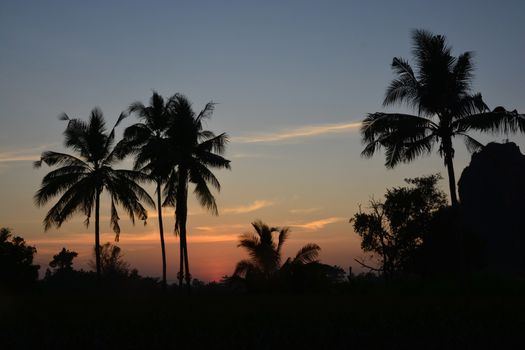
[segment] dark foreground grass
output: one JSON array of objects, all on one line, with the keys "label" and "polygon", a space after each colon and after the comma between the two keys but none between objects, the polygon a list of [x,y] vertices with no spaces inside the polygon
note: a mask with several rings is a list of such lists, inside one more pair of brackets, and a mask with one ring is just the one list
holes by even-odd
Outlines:
[{"label": "dark foreground grass", "polygon": [[507,289],[484,291],[463,290],[457,293],[440,290],[424,290],[404,287],[362,290],[355,292],[345,290],[337,293],[306,295],[199,295],[184,296],[158,293],[135,295],[102,294],[98,295],[60,295],[47,293],[2,298],[0,305],[1,348],[68,349],[185,349],[281,349],[353,349],[374,348],[405,349],[409,348],[434,349],[525,348],[525,299],[520,290]]}]

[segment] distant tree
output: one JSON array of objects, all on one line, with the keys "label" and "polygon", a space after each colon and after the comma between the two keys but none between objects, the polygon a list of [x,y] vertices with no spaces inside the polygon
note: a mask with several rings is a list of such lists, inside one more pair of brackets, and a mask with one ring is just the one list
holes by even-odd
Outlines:
[{"label": "distant tree", "polygon": [[[281,268],[282,257],[281,252],[283,245],[288,238],[291,230],[287,227],[280,228],[278,227],[271,227],[259,220],[252,222],[255,233],[245,233],[240,236],[240,241],[238,246],[244,248],[248,252],[250,259],[238,261],[233,277],[242,277],[248,280],[258,280],[263,284],[268,282],[273,278],[277,276]],[[293,258],[288,258],[284,265],[288,268],[306,265],[317,262],[320,246],[310,243],[301,248]],[[274,240],[274,235],[277,235],[277,241]]]},{"label": "distant tree", "polygon": [[74,251],[70,251],[63,247],[61,251],[57,254],[53,256],[53,260],[49,264],[49,266],[57,271],[72,271],[73,259],[78,256],[78,253]]},{"label": "distant tree", "polygon": [[[417,250],[421,247],[424,238],[430,230],[433,217],[438,211],[446,206],[446,195],[437,188],[437,183],[441,178],[438,174],[424,177],[404,180],[411,186],[388,189],[384,201],[370,200],[370,212],[358,211],[350,221],[356,233],[362,238],[361,247],[363,251],[372,253],[377,259],[379,266],[378,270],[386,276],[390,276],[404,271]],[[363,266],[373,269],[374,268],[359,261]]]},{"label": "distant tree", "polygon": [[33,259],[37,251],[35,247],[27,245],[25,241],[22,237],[12,235],[10,229],[6,228],[0,228],[0,286],[10,289],[15,289],[26,288],[36,281],[38,276],[39,265],[33,265]]},{"label": "distant tree", "polygon": [[133,223],[136,217],[145,222],[148,213],[140,201],[154,207],[154,202],[144,189],[137,184],[141,181],[149,181],[149,177],[141,172],[112,168],[113,164],[118,160],[118,149],[114,148],[115,134],[115,128],[126,115],[121,114],[115,126],[107,133],[104,119],[101,111],[96,108],[92,110],[88,123],[78,119],[71,119],[66,115],[61,116],[61,120],[67,120],[68,124],[64,132],[65,140],[65,146],[72,149],[78,153],[79,157],[67,154],[50,151],[43,152],[39,161],[35,162],[35,167],[39,167],[44,163],[50,166],[60,166],[55,170],[50,172],[43,178],[41,187],[34,196],[36,205],[42,206],[49,202],[53,197],[60,196],[57,202],[48,212],[44,220],[45,231],[54,226],[59,227],[75,213],[80,212],[86,216],[85,225],[89,225],[91,216],[94,209],[95,219],[95,242],[96,266],[97,278],[101,276],[100,257],[100,197],[104,189],[109,193],[111,200],[111,214],[110,223],[113,230],[116,234],[116,242],[120,234],[119,217],[117,210],[117,204],[125,209]]},{"label": "distant tree", "polygon": [[451,49],[444,36],[438,35],[422,30],[415,30],[412,35],[414,46],[413,52],[416,62],[416,72],[404,58],[393,58],[392,68],[397,76],[387,89],[383,103],[386,106],[405,103],[417,111],[417,115],[378,112],[370,114],[363,121],[361,133],[365,148],[362,152],[363,156],[370,157],[383,146],[386,150],[386,166],[391,169],[401,162],[410,162],[422,155],[427,155],[431,153],[435,143],[439,143],[439,155],[444,158],[444,163],[448,173],[451,202],[454,207],[458,204],[455,175],[453,166],[454,150],[452,141],[455,137],[463,139],[469,151],[479,150],[484,145],[467,134],[471,131],[482,131],[525,132],[525,116],[514,111],[510,112],[499,106],[491,112],[479,94],[470,94],[474,68],[471,52],[465,52],[457,57],[451,56]]},{"label": "distant tree", "polygon": [[[101,272],[102,276],[106,277],[126,277],[130,275],[130,265],[124,260],[121,248],[109,242],[108,242],[100,247],[100,264]],[[96,261],[90,261],[89,264],[92,268],[96,268]],[[94,249],[94,255],[96,258],[96,252]],[[134,274],[138,275],[138,272]]]}]

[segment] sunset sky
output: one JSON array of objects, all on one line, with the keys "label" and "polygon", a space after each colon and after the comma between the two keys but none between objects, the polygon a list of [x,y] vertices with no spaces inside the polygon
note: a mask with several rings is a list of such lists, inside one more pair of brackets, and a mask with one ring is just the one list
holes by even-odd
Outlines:
[{"label": "sunset sky", "polygon": [[[500,106],[525,112],[525,36],[524,1],[146,1],[1,1],[0,10],[0,227],[8,227],[38,249],[37,259],[43,273],[52,256],[63,247],[80,252],[74,267],[86,269],[94,241],[94,227],[86,228],[80,215],[59,228],[43,232],[42,220],[49,207],[35,208],[32,198],[49,168],[33,169],[32,164],[44,150],[64,151],[62,132],[66,124],[56,118],[61,112],[86,120],[92,107],[100,106],[109,124],[113,124],[121,111],[137,100],[146,103],[154,90],[167,97],[177,92],[185,94],[198,110],[211,100],[217,102],[216,111],[206,127],[216,132],[226,132],[231,136],[226,155],[232,162],[232,170],[216,172],[223,189],[217,196],[220,216],[211,216],[191,198],[188,222],[190,268],[194,277],[205,280],[218,280],[223,275],[232,273],[236,262],[246,256],[237,245],[237,235],[249,230],[253,219],[261,219],[271,225],[292,227],[292,234],[284,250],[285,256],[293,255],[304,243],[315,242],[321,246],[321,262],[358,269],[352,259],[365,256],[359,249],[359,240],[348,221],[362,203],[364,209],[371,198],[381,199],[386,188],[402,185],[404,178],[447,172],[437,154],[387,171],[383,152],[370,159],[361,158],[360,121],[367,113],[380,111],[385,89],[393,77],[389,64],[395,56],[411,59],[410,30],[419,28],[446,35],[456,54],[474,50],[476,67],[473,91],[480,91],[490,108]],[[122,212],[120,245],[127,261],[143,275],[161,276],[160,249],[156,217],[153,209],[146,226],[138,223],[134,228]],[[174,281],[178,266],[178,239],[172,234],[174,210],[165,208],[169,280]],[[512,140],[525,152],[525,135],[509,136],[497,134],[478,137],[482,142]],[[457,139],[455,167],[458,178],[471,156]],[[109,225],[109,208],[105,200],[101,213],[102,242],[114,240]],[[134,120],[130,117],[117,130],[118,135]],[[403,106],[386,110],[408,112]],[[440,185],[448,193],[445,180]],[[130,160],[120,166],[130,167]]]}]

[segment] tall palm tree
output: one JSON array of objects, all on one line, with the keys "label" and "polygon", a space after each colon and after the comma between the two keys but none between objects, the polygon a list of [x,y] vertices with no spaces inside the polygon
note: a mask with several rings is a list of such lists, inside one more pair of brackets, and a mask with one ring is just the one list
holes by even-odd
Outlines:
[{"label": "tall palm tree", "polygon": [[120,155],[121,159],[130,154],[134,154],[134,170],[147,173],[155,183],[156,187],[158,219],[160,237],[162,260],[162,286],[166,289],[167,282],[166,273],[167,269],[162,210],[162,186],[166,181],[173,166],[171,158],[169,154],[169,145],[166,133],[170,114],[162,96],[153,91],[148,107],[139,102],[133,103],[129,108],[129,112],[136,114],[140,122],[127,127],[124,132],[123,140],[119,143]]},{"label": "tall palm tree", "polygon": [[[258,275],[263,277],[267,281],[278,272],[281,267],[282,258],[281,253],[282,247],[289,236],[291,230],[287,227],[271,227],[259,220],[257,220],[252,223],[255,233],[243,233],[239,238],[239,246],[247,250],[250,257],[250,260],[242,260],[238,262],[234,274],[236,276],[243,276]],[[318,245],[310,243],[301,248],[293,259],[288,258],[286,264],[306,264],[316,262],[320,249]],[[274,241],[274,234],[277,234],[277,241]]]},{"label": "tall palm tree", "polygon": [[107,133],[102,113],[98,108],[92,110],[88,123],[78,119],[71,119],[66,115],[61,116],[61,120],[67,120],[68,124],[64,132],[65,140],[65,146],[76,152],[78,156],[50,151],[43,152],[40,160],[34,163],[35,167],[40,167],[44,163],[58,168],[50,172],[43,178],[41,187],[33,197],[37,206],[43,206],[53,198],[60,196],[57,202],[48,212],[43,221],[45,230],[49,229],[54,226],[59,227],[75,213],[80,212],[86,216],[85,225],[89,225],[91,216],[94,208],[95,214],[95,248],[97,277],[100,278],[101,271],[100,252],[100,197],[103,190],[107,191],[111,199],[111,208],[110,225],[116,236],[114,240],[118,241],[120,230],[117,205],[122,206],[128,214],[134,224],[135,216],[144,222],[147,218],[147,212],[141,202],[154,206],[153,200],[136,182],[149,180],[147,176],[137,171],[115,169],[111,167],[118,159],[114,144],[115,134],[114,129],[126,115],[121,114],[112,130]]},{"label": "tall palm tree", "polygon": [[365,145],[362,156],[370,157],[383,146],[386,150],[386,167],[392,168],[401,162],[409,162],[422,155],[430,154],[435,143],[439,143],[439,154],[443,159],[448,172],[451,202],[455,207],[458,203],[455,176],[453,166],[454,150],[452,141],[454,137],[461,137],[465,142],[468,150],[472,152],[480,149],[483,145],[468,134],[472,130],[477,131],[508,132],[525,131],[525,117],[515,111],[507,111],[502,106],[490,111],[479,93],[472,94],[470,90],[474,69],[471,52],[465,52],[457,57],[451,56],[451,49],[444,36],[432,34],[423,30],[414,30],[412,36],[414,44],[413,53],[416,64],[416,73],[407,61],[401,58],[394,58],[391,66],[396,76],[387,89],[383,103],[384,107],[396,104],[404,104],[417,111],[417,115],[381,112],[370,114],[364,119],[361,131],[363,141]]},{"label": "tall palm tree", "polygon": [[187,207],[189,183],[195,184],[194,192],[201,205],[211,211],[213,215],[218,215],[218,210],[215,199],[208,185],[220,192],[220,183],[209,168],[230,169],[230,161],[223,157],[228,137],[225,133],[217,135],[210,131],[203,129],[203,122],[211,117],[215,104],[211,102],[207,103],[203,110],[197,114],[193,111],[190,101],[184,96],[176,93],[167,104],[171,115],[170,124],[166,133],[170,141],[171,154],[176,165],[172,170],[165,188],[165,204],[175,206],[175,232],[179,235],[180,247],[180,270],[178,275],[179,283],[182,287],[183,277],[189,289],[191,278],[189,267],[186,224],[188,211]]}]

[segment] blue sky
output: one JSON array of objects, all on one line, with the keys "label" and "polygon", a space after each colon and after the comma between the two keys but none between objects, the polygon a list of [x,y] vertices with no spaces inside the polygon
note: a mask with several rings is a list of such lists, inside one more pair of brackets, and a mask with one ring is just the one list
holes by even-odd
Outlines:
[{"label": "blue sky", "polygon": [[[224,187],[218,203],[227,213],[216,218],[202,213],[189,220],[195,236],[207,231],[196,227],[214,227],[217,236],[238,234],[247,229],[250,221],[258,217],[273,225],[294,225],[289,254],[304,241],[314,241],[325,247],[321,259],[347,267],[359,251],[358,242],[347,221],[360,203],[366,203],[371,196],[382,197],[385,188],[402,184],[402,178],[437,172],[445,173],[441,160],[435,155],[388,171],[383,166],[384,158],[381,153],[370,160],[360,158],[361,145],[357,129],[351,124],[360,121],[366,113],[379,111],[385,89],[392,78],[390,63],[395,55],[411,59],[410,29],[421,28],[446,35],[457,54],[467,51],[475,51],[476,73],[473,89],[482,93],[490,107],[500,106],[525,111],[525,73],[522,66],[525,61],[525,29],[522,18],[525,8],[523,1],[145,1],[3,1],[0,6],[0,190],[4,201],[0,205],[0,225],[10,227],[38,245],[48,244],[48,253],[42,248],[42,259],[61,248],[58,243],[45,243],[42,237],[67,239],[72,233],[90,237],[91,232],[74,220],[55,233],[43,233],[39,224],[46,210],[34,208],[31,198],[46,170],[32,170],[30,160],[46,149],[61,149],[63,124],[55,117],[62,112],[85,119],[93,107],[100,105],[110,123],[134,100],[147,101],[153,89],[166,96],[179,92],[186,94],[198,109],[211,99],[219,104],[208,128],[218,132],[227,131],[232,137],[227,156],[232,159],[233,171],[218,173]],[[232,241],[223,241],[223,269],[243,255]],[[460,173],[470,157],[461,144],[457,143],[456,171]],[[128,257],[146,272],[155,273],[156,265],[148,268],[130,246]],[[312,230],[305,225],[321,221],[329,223]],[[525,149],[524,136],[509,137]],[[502,135],[480,137],[484,141],[505,139]],[[129,227],[129,231],[138,236],[146,229]],[[147,229],[155,232],[155,223],[152,219]],[[245,143],[255,137],[262,142]],[[151,240],[152,249],[157,249],[156,240]],[[209,265],[202,263],[202,274]]]}]

